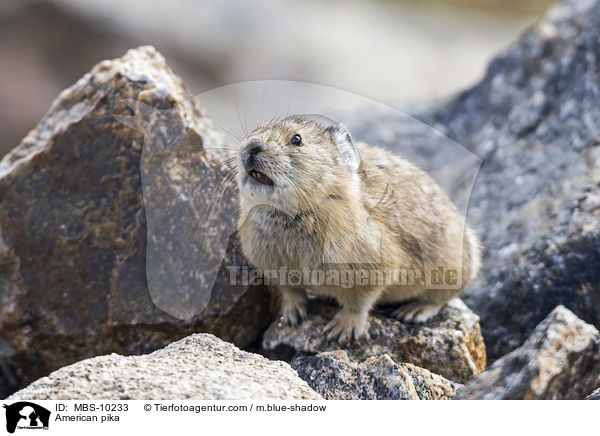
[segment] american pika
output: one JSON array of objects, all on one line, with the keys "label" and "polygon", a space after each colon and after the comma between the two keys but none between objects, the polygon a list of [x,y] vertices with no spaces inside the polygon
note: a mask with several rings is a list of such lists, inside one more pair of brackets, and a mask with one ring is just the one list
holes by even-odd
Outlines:
[{"label": "american pika", "polygon": [[[243,142],[237,156],[237,179],[240,195],[240,213],[238,228],[243,254],[258,270],[276,272],[282,295],[281,315],[287,323],[297,324],[306,315],[306,290],[337,300],[342,307],[325,329],[329,339],[345,343],[367,335],[367,315],[375,303],[404,303],[393,315],[404,322],[423,322],[436,315],[447,302],[460,294],[467,282],[475,277],[480,265],[480,251],[477,237],[442,190],[427,174],[398,156],[380,148],[355,141],[344,125],[311,117],[296,116],[262,123]],[[285,271],[303,271],[303,280],[285,281]]]}]

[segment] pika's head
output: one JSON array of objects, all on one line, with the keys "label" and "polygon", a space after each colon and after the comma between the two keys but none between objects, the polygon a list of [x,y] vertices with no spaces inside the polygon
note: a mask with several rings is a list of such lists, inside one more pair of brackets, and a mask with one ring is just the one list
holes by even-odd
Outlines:
[{"label": "pika's head", "polygon": [[314,208],[331,198],[343,198],[348,188],[357,182],[357,173],[360,163],[359,154],[351,135],[343,124],[328,122],[326,126],[320,117],[319,121],[307,117],[296,116],[280,120],[266,122],[257,127],[242,143],[237,160],[238,172],[238,182],[242,199],[249,206],[260,204],[267,205],[292,213],[296,209]]}]

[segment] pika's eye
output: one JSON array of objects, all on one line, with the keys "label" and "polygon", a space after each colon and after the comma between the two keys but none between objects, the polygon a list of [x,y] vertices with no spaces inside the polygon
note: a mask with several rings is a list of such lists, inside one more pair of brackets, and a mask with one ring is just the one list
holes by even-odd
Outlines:
[{"label": "pika's eye", "polygon": [[298,134],[294,134],[289,142],[293,145],[297,146],[301,146],[302,144],[302,139],[300,135]]}]

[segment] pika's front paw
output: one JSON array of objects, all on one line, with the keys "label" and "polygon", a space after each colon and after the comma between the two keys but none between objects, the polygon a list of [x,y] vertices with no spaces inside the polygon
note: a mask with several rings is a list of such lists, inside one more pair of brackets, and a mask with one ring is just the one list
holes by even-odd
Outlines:
[{"label": "pika's front paw", "polygon": [[441,306],[437,304],[433,304],[418,302],[412,302],[403,305],[392,313],[393,317],[403,322],[423,323],[429,320],[439,313]]},{"label": "pika's front paw", "polygon": [[282,294],[281,313],[281,317],[284,323],[291,326],[297,326],[305,319],[307,314],[305,294],[300,292],[293,292],[287,291]]},{"label": "pika's front paw", "polygon": [[362,337],[368,337],[368,333],[367,329],[368,325],[367,318],[367,314],[357,313],[341,310],[336,315],[325,327],[324,331],[327,335],[327,340],[334,340],[341,344],[348,344],[354,340],[358,340]]}]

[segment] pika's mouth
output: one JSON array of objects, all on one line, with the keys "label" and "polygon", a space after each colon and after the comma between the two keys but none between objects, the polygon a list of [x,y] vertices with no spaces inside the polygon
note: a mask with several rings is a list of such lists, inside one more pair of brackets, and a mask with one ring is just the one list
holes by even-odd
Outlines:
[{"label": "pika's mouth", "polygon": [[264,185],[273,186],[274,184],[272,180],[269,177],[262,173],[253,169],[249,169],[248,171],[247,169],[247,174],[252,178],[258,182]]}]

